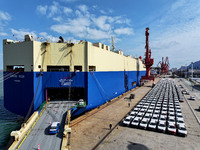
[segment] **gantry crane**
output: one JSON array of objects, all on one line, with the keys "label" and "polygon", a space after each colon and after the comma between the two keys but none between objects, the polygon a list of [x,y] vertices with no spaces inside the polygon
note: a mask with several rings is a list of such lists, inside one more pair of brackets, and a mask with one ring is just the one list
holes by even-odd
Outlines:
[{"label": "gantry crane", "polygon": [[158,64],[158,67],[160,65],[161,70],[161,74],[167,74],[169,67],[169,62],[168,57],[166,57],[165,61],[163,56],[162,58],[162,63],[161,60]]}]

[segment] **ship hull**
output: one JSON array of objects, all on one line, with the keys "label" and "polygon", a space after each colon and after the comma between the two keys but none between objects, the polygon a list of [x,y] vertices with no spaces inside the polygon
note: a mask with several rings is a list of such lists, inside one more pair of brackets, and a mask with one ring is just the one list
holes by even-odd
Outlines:
[{"label": "ship hull", "polygon": [[[140,80],[141,76],[145,75],[146,71],[106,71],[104,72],[66,72],[24,72],[14,73],[4,72],[4,78],[6,79],[4,82],[4,102],[5,108],[14,113],[22,116],[31,115],[34,111],[38,109],[43,102],[50,100],[65,100],[63,101],[72,100],[77,101],[80,99],[86,100],[86,106],[81,108],[77,108],[72,110],[72,115],[74,116],[79,115],[85,112],[95,108],[128,91],[134,88],[140,84]],[[60,95],[54,93],[59,93],[60,91]],[[6,77],[9,76],[9,78]]]}]

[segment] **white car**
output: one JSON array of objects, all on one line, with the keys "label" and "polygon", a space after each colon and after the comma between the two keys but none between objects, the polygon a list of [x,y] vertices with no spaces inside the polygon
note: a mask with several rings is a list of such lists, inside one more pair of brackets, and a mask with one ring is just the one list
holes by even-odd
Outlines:
[{"label": "white car", "polygon": [[156,113],[160,114],[160,110],[156,109],[155,108],[154,113]]},{"label": "white car", "polygon": [[175,124],[171,123],[169,124],[168,125],[167,129],[168,133],[176,135],[176,128]]},{"label": "white car", "polygon": [[139,108],[135,107],[133,110],[133,111],[137,112],[141,109]]},{"label": "white car", "polygon": [[151,121],[158,122],[158,116],[157,115],[153,115],[151,119]]},{"label": "white car", "polygon": [[159,121],[160,123],[160,121],[165,122],[166,122],[166,119],[168,119],[164,116],[160,116]]},{"label": "white car", "polygon": [[129,116],[133,118],[138,114],[134,111],[131,111],[129,115]]},{"label": "white car", "polygon": [[138,113],[136,117],[135,116],[134,121],[135,119],[140,121],[142,119],[143,115]]},{"label": "white car", "polygon": [[138,120],[140,119],[135,118],[134,119],[131,123],[130,126],[133,127],[138,127],[140,121]]},{"label": "white car", "polygon": [[175,115],[173,113],[169,113],[168,116],[170,118],[175,118]]},{"label": "white car", "polygon": [[183,120],[184,122],[183,116],[179,114],[177,115],[176,116],[176,120]]},{"label": "white car", "polygon": [[178,131],[177,135],[182,136],[187,136],[187,131],[185,126],[184,125],[180,125],[178,128],[177,133]]},{"label": "white car", "polygon": [[140,104],[139,104],[135,107],[140,108],[144,105]]},{"label": "white car", "polygon": [[157,112],[155,112],[154,111],[153,116],[155,116],[159,117],[159,113]]},{"label": "white car", "polygon": [[182,112],[180,111],[176,111],[176,115],[181,115],[182,117]]},{"label": "white car", "polygon": [[185,124],[183,120],[177,120],[176,123],[177,127],[181,126],[185,126]]},{"label": "white car", "polygon": [[140,128],[145,129],[146,129],[148,124],[148,120],[146,119],[142,119],[142,120],[139,125]]},{"label": "white car", "polygon": [[195,97],[194,96],[190,96],[189,100],[190,99],[191,100],[195,100]]},{"label": "white car", "polygon": [[132,121],[132,117],[131,116],[127,116],[123,121],[123,125],[125,126],[129,126],[130,122]]},{"label": "white car", "polygon": [[160,121],[157,127],[157,129],[159,132],[163,132],[163,134],[166,130],[166,123],[161,121],[161,123]]},{"label": "white car", "polygon": [[148,108],[147,113],[153,113],[153,109],[149,109]]},{"label": "white car", "polygon": [[142,118],[145,119],[149,121],[151,117],[149,116],[151,115],[145,114],[146,115]]},{"label": "white car", "polygon": [[168,124],[175,124],[175,118],[171,117],[172,118],[168,118]]},{"label": "white car", "polygon": [[152,119],[148,125],[148,129],[151,130],[156,130],[156,128],[157,122],[156,122],[153,120]]}]

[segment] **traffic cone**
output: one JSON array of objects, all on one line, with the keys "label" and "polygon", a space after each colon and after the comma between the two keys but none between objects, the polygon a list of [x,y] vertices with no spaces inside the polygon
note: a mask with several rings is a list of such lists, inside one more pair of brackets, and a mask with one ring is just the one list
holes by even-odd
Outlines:
[{"label": "traffic cone", "polygon": [[38,150],[40,150],[40,145],[38,143]]}]

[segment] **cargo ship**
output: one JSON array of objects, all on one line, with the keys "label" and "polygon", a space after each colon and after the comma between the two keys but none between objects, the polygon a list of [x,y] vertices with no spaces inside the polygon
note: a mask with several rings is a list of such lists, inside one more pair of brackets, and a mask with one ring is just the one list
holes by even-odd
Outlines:
[{"label": "cargo ship", "polygon": [[5,108],[14,113],[23,116],[33,113],[36,110],[44,103],[50,101],[79,101],[84,105],[73,108],[72,115],[76,116],[95,108],[128,91],[134,88],[138,85],[140,85],[140,78],[146,73],[143,62],[140,58],[133,58],[130,56],[125,56],[122,51],[114,51],[109,48],[111,47],[101,43],[93,43],[86,41],[79,41],[78,43],[66,42],[62,39],[56,43],[35,41],[31,35],[25,35],[24,41],[15,41],[7,39],[3,40],[4,92],[4,104]]}]

